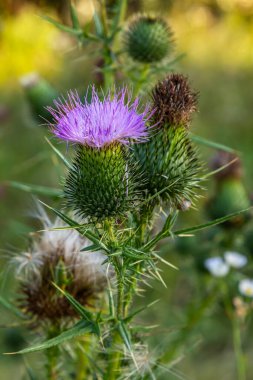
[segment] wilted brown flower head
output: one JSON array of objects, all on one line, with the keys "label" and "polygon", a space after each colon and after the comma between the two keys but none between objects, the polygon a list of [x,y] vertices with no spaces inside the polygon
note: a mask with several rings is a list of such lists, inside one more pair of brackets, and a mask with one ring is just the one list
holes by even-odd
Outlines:
[{"label": "wilted brown flower head", "polygon": [[227,164],[229,164],[229,165],[216,174],[215,177],[219,180],[221,180],[229,178],[234,178],[241,179],[243,174],[242,164],[240,158],[236,154],[228,152],[222,151],[218,151],[212,160],[210,165],[212,170],[216,170]]},{"label": "wilted brown flower head", "polygon": [[153,90],[152,95],[153,102],[153,106],[156,110],[154,117],[156,122],[161,126],[167,123],[170,125],[176,126],[181,125],[188,126],[191,118],[192,113],[197,110],[197,93],[190,88],[187,77],[180,74],[171,74],[157,84]]},{"label": "wilted brown flower head", "polygon": [[101,252],[80,252],[82,248],[89,246],[91,242],[84,238],[75,230],[65,229],[53,231],[52,228],[62,227],[63,223],[57,218],[53,224],[48,219],[44,224],[49,230],[44,231],[39,238],[35,238],[29,251],[13,258],[12,260],[16,265],[16,271],[20,284],[20,296],[19,304],[23,312],[41,321],[45,320],[53,322],[59,321],[64,318],[76,316],[76,312],[65,297],[59,293],[52,283],[55,283],[73,296],[79,302],[84,305],[90,305],[106,287],[107,280],[107,276],[111,274],[103,263],[107,257]]}]

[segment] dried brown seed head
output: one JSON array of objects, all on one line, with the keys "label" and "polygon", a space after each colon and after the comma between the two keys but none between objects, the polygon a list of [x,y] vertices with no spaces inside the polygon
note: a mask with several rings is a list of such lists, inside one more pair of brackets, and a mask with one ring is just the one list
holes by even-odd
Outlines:
[{"label": "dried brown seed head", "polygon": [[176,126],[181,125],[188,126],[191,118],[192,113],[197,110],[197,100],[198,94],[190,88],[187,77],[180,74],[171,74],[162,81],[157,84],[153,90],[152,95],[153,102],[153,106],[156,110],[154,117],[156,122],[160,125],[167,123]]}]

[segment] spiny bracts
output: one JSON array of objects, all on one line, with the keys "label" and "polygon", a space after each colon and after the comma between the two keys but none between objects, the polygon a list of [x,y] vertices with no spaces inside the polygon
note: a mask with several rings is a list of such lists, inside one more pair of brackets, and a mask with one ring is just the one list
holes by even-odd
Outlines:
[{"label": "spiny bracts", "polygon": [[169,56],[173,49],[174,49],[173,34],[170,28],[167,24],[166,21],[161,18],[143,15],[141,15],[134,18],[129,24],[124,36],[124,41],[125,49],[129,56],[134,60],[143,63],[150,63],[162,61],[165,57]]},{"label": "spiny bracts", "polygon": [[[136,169],[130,158],[131,154],[128,148],[118,143],[115,143],[101,149],[96,149],[89,147],[79,146],[73,165],[70,170],[66,181],[65,190],[65,196],[67,200],[67,205],[71,207],[77,214],[83,217],[95,220],[100,220],[123,215],[135,207],[139,197],[139,193],[137,186]],[[138,177],[138,182],[142,179]]]}]

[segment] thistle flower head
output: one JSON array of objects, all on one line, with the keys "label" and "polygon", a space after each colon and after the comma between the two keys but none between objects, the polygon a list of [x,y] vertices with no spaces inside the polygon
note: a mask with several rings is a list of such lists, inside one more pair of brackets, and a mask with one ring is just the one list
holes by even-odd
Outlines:
[{"label": "thistle flower head", "polygon": [[88,103],[88,93],[86,96],[83,103],[76,92],[70,92],[68,96],[68,100],[64,102],[60,100],[54,102],[57,108],[48,107],[49,112],[53,115],[54,121],[52,128],[53,133],[60,139],[79,144],[97,148],[101,148],[112,143],[117,142],[124,144],[128,144],[129,140],[133,140],[136,142],[146,141],[148,135],[145,123],[151,116],[148,106],[140,113],[138,112],[139,102],[138,98],[131,102],[131,98],[126,88],[122,89],[112,97],[110,93],[101,100],[100,99],[94,87],[93,86],[92,91],[91,101]]},{"label": "thistle flower head", "polygon": [[[103,264],[106,257],[102,252],[80,252],[81,249],[91,244],[88,240],[84,238],[75,230],[63,229],[59,230],[45,230],[40,237],[35,238],[29,252],[15,257],[11,261],[15,265],[20,285],[20,305],[24,313],[31,315],[40,320],[55,321],[68,317],[75,316],[75,312],[65,297],[60,294],[52,284],[54,282],[63,287],[82,304],[86,305],[91,303],[106,286],[107,279],[107,275],[112,275]],[[44,223],[44,226],[51,229],[63,227],[63,223],[57,218],[54,222]]]},{"label": "thistle flower head", "polygon": [[179,74],[171,74],[163,80],[157,84],[153,90],[152,96],[153,100],[153,105],[155,109],[154,117],[156,122],[162,126],[167,123],[167,124],[175,126],[182,125],[187,126],[191,118],[191,114],[197,110],[197,93],[191,89],[186,76]]}]

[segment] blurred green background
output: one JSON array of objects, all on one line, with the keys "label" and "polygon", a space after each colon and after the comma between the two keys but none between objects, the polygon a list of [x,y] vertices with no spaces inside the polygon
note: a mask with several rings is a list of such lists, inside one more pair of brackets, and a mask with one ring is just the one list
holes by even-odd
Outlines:
[{"label": "blurred green background", "polygon": [[[12,251],[23,249],[26,243],[24,236],[35,228],[29,215],[34,205],[30,195],[8,187],[6,181],[11,180],[58,187],[59,176],[54,157],[44,138],[47,132],[32,116],[19,81],[20,77],[31,72],[37,72],[64,93],[69,88],[85,89],[86,85],[94,80],[94,63],[96,58],[77,48],[74,40],[45,21],[41,16],[48,15],[68,23],[68,2],[63,0],[52,1],[0,0],[0,206],[0,245],[3,251],[1,262],[2,271],[1,282],[1,294],[11,294],[12,284],[8,276],[9,267],[7,263]],[[199,112],[193,120],[193,132],[240,150],[245,170],[245,181],[248,191],[252,193],[253,177],[253,0],[247,0],[149,0],[137,1],[131,0],[130,5],[131,13],[141,10],[155,12],[166,17],[175,34],[177,54],[186,53],[175,69],[188,75],[194,88],[199,91]],[[231,341],[225,317],[221,315],[214,320],[206,317],[198,326],[195,339],[189,349],[189,354],[178,363],[167,379],[213,380],[216,376],[226,380],[236,379]],[[165,275],[168,290],[154,283],[154,290],[148,293],[149,299],[160,298],[159,303],[147,318],[153,324],[159,323],[160,327],[156,333],[158,338],[179,321],[187,305],[192,302],[196,290],[193,283],[189,288],[188,274],[183,270],[176,272],[166,269]],[[0,357],[0,380],[21,379],[25,372],[22,359],[15,357]],[[27,331],[13,327],[0,334],[0,352],[17,350],[21,340],[31,341],[32,337],[27,335]],[[93,1],[79,0],[77,5],[82,23],[91,20],[94,7]],[[246,348],[248,364],[252,367],[249,371],[248,380],[253,379],[253,366],[252,362],[253,346],[249,341]],[[0,322],[3,326],[16,321],[5,311],[1,309]],[[39,354],[26,358],[37,367],[43,356]],[[198,217],[197,211],[192,211],[186,222],[192,225]],[[184,269],[183,260],[175,254],[171,260]],[[201,149],[204,160],[208,160],[213,152],[209,149]]]}]

